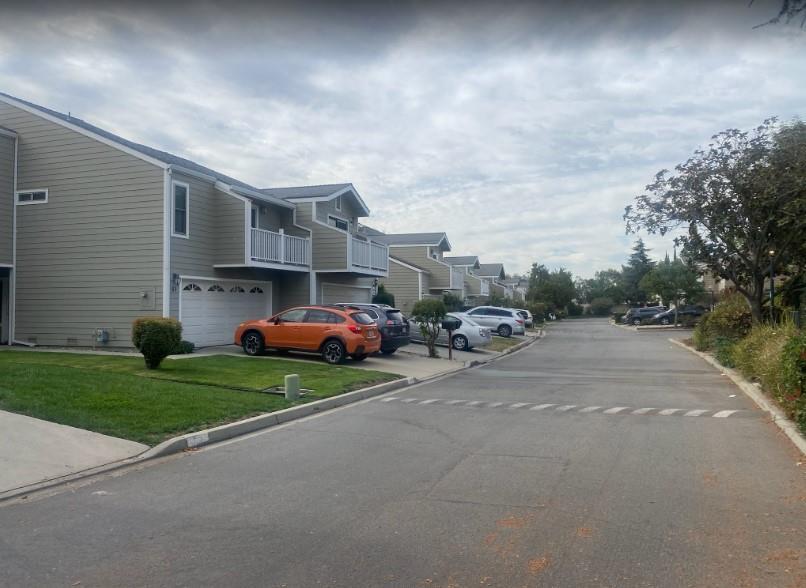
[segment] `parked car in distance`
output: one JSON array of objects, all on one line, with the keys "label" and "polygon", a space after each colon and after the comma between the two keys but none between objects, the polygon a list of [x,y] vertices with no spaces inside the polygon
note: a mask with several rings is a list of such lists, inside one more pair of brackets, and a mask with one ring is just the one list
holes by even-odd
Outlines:
[{"label": "parked car in distance", "polygon": [[369,315],[375,321],[381,336],[380,353],[388,355],[392,354],[399,348],[409,344],[410,340],[409,334],[410,328],[409,324],[403,316],[400,310],[384,304],[356,303],[338,303],[334,306],[357,308]]},{"label": "parked car in distance", "polygon": [[242,346],[246,354],[251,356],[260,355],[267,349],[306,351],[319,353],[328,364],[340,364],[349,356],[358,361],[364,360],[368,355],[380,350],[381,340],[375,320],[359,309],[353,307],[319,306],[308,306],[288,309],[267,319],[245,321],[237,327],[234,336],[235,344]]},{"label": "parked car in distance", "polygon": [[515,309],[524,319],[526,328],[532,327],[534,323],[533,316],[529,310],[523,309]]},{"label": "parked car in distance", "polygon": [[682,306],[675,309],[673,308],[656,314],[652,317],[650,322],[654,324],[668,325],[674,323],[676,310],[677,312],[678,321],[684,317],[689,317],[695,319],[700,317],[707,312],[707,309],[701,306]]},{"label": "parked car in distance", "polygon": [[482,326],[488,327],[494,332],[503,337],[509,337],[513,334],[517,334],[521,335],[525,334],[525,319],[514,309],[489,306],[479,306],[470,310],[466,313],[476,322]]},{"label": "parked car in distance", "polygon": [[629,309],[622,319],[625,324],[632,324],[637,326],[643,324],[643,322],[652,319],[657,314],[667,310],[666,306],[654,306],[652,307],[644,307],[640,308],[634,307]]},{"label": "parked car in distance", "polygon": [[[461,351],[469,351],[476,347],[483,347],[489,345],[492,341],[492,334],[489,328],[481,326],[465,313],[454,312],[452,313],[447,313],[446,317],[456,319],[460,321],[460,326],[452,334],[452,345],[454,349]],[[419,342],[423,342],[424,338],[417,323],[409,319],[411,340]],[[441,329],[437,339],[437,344],[447,346],[448,344],[448,331]]]}]

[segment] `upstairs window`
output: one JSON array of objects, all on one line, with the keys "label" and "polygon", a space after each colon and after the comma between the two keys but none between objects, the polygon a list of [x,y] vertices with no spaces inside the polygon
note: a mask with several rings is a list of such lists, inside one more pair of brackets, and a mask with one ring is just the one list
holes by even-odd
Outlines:
[{"label": "upstairs window", "polygon": [[343,219],[329,215],[328,220],[328,224],[338,229],[345,231],[349,231],[349,222]]},{"label": "upstairs window", "polygon": [[188,238],[189,234],[189,185],[182,183],[174,182],[173,187],[173,226],[172,235]]},{"label": "upstairs window", "polygon": [[16,203],[20,205],[47,203],[48,199],[48,189],[38,189],[36,190],[18,191],[16,194]]},{"label": "upstairs window", "polygon": [[335,200],[335,209],[339,211],[343,210],[342,209],[342,203],[341,196],[337,196]]}]

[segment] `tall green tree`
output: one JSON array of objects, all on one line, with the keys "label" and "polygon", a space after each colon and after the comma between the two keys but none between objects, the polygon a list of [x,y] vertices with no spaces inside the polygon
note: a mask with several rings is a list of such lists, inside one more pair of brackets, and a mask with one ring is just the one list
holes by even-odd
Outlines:
[{"label": "tall green tree", "polygon": [[589,303],[596,299],[606,298],[611,300],[611,304],[624,302],[625,298],[623,283],[623,275],[621,270],[615,269],[596,271],[594,278],[584,279],[578,278],[575,282],[576,295],[578,300],[582,302]]},{"label": "tall green tree", "polygon": [[655,264],[649,257],[649,250],[639,236],[633,247],[632,252],[626,265],[622,267],[622,283],[624,298],[627,303],[638,304],[646,302],[648,297],[647,292],[642,289],[640,285],[642,280],[653,268]]},{"label": "tall green tree", "polygon": [[677,308],[682,301],[691,302],[704,292],[699,273],[679,259],[672,261],[667,256],[665,260],[653,268],[650,272],[645,275],[640,284],[642,289],[652,295],[660,297],[664,303],[674,302]]},{"label": "tall green tree", "polygon": [[765,282],[771,266],[777,275],[784,267],[806,265],[801,258],[806,252],[803,242],[806,231],[806,124],[798,120],[781,126],[775,119],[769,119],[752,131],[729,129],[715,136],[707,148],[695,151],[693,156],[675,168],[675,174],[663,169],[631,206],[626,207],[624,217],[629,233],[642,229],[663,235],[674,230],[682,230],[684,234],[675,240],[682,245],[685,258],[732,282],[749,303],[754,321],[761,321],[765,298]]},{"label": "tall green tree", "polygon": [[577,295],[572,274],[563,268],[556,270],[550,271],[543,265],[533,264],[530,276],[527,298],[530,302],[543,302],[549,304],[557,309],[565,309]]}]

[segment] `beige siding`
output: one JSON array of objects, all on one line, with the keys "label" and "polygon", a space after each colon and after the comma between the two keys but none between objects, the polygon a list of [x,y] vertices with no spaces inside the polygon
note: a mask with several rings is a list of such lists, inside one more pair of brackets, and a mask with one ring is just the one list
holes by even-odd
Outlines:
[{"label": "beige siding", "polygon": [[464,277],[465,289],[467,296],[481,296],[481,284],[482,280],[479,278],[465,273]]},{"label": "beige siding", "polygon": [[450,287],[450,266],[444,263],[428,257],[428,247],[424,246],[398,247],[389,247],[390,256],[428,271],[430,275],[430,287],[446,289]]},{"label": "beige siding", "polygon": [[0,134],[0,264],[12,264],[12,225],[14,201],[13,187],[14,165],[14,139]]},{"label": "beige siding", "polygon": [[48,203],[17,207],[17,301],[16,339],[50,345],[92,345],[95,328],[110,328],[110,346],[130,346],[130,324],[137,316],[162,314],[163,171],[158,167],[57,124],[0,102],[0,124],[19,133],[18,189],[48,188]]},{"label": "beige siding", "polygon": [[347,250],[349,235],[337,230],[315,222],[312,218],[312,203],[298,203],[297,208],[297,223],[311,229],[313,266],[314,270],[347,270]]},{"label": "beige siding", "polygon": [[[389,268],[389,277],[380,279],[388,291],[395,296],[395,306],[402,310],[406,314],[410,314],[414,304],[421,298],[419,272],[406,267],[399,264],[390,259]],[[427,291],[427,285],[424,281],[423,286]]]},{"label": "beige siding", "polygon": [[[323,273],[317,274],[315,291],[317,304],[323,303],[323,284],[330,284],[332,289],[333,286],[358,287],[371,287],[375,279],[358,277],[354,274],[346,273]],[[350,300],[345,301],[350,302]]]},{"label": "beige siding", "polygon": [[353,233],[357,233],[358,219],[362,212],[354,205],[351,197],[342,197],[342,210],[336,210],[336,199],[325,201],[320,201],[316,203],[316,216],[319,221],[327,224],[327,216],[332,215],[352,222],[351,229]]},{"label": "beige siding", "polygon": [[285,272],[285,275],[279,285],[278,304],[275,308],[275,312],[296,306],[306,305],[310,303],[310,273],[297,273]]}]

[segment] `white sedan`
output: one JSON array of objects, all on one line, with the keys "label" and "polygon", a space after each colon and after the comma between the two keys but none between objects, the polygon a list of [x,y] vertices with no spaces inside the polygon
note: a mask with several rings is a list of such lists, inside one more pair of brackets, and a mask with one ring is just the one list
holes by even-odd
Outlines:
[{"label": "white sedan", "polygon": [[[491,329],[482,326],[472,320],[472,318],[463,313],[448,313],[446,317],[454,318],[460,320],[460,327],[452,333],[452,344],[454,349],[462,351],[469,351],[476,347],[483,347],[489,345],[492,341]],[[418,342],[423,342],[424,338],[419,327],[419,324],[410,319],[410,340]],[[437,340],[437,345],[448,346],[448,332],[441,328]]]}]

